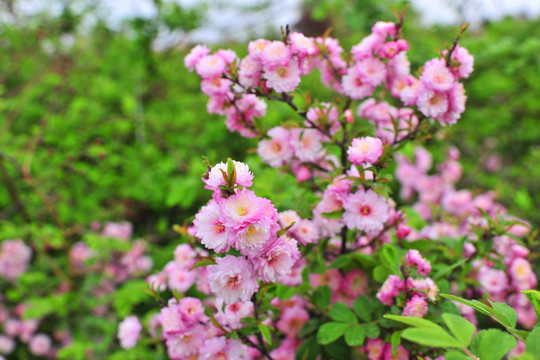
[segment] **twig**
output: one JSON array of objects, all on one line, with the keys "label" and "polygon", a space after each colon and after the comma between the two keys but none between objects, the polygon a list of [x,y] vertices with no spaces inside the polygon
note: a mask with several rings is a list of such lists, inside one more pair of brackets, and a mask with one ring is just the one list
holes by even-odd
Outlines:
[{"label": "twig", "polygon": [[451,57],[457,46],[461,35],[465,32],[468,27],[468,23],[466,23],[462,25],[458,34],[455,38],[453,42],[452,46],[448,51],[446,55],[446,66],[450,68],[451,58]]}]

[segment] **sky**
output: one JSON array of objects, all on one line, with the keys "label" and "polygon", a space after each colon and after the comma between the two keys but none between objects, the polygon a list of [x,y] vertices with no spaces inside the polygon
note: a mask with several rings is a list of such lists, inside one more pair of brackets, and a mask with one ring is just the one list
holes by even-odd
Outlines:
[{"label": "sky", "polygon": [[[191,34],[191,40],[199,42],[213,42],[218,41],[223,37],[237,39],[241,41],[256,35],[261,35],[269,28],[277,29],[284,24],[293,24],[300,18],[299,6],[302,0],[230,0],[226,1],[206,0],[206,4],[212,4],[207,15],[207,23],[202,28],[195,31]],[[426,26],[434,24],[449,25],[462,23],[468,21],[473,26],[483,19],[496,20],[508,15],[515,16],[536,17],[540,16],[540,0],[411,0],[412,7],[421,14],[421,22]],[[101,0],[98,8],[100,15],[106,18],[110,25],[119,26],[124,19],[136,16],[151,17],[157,12],[151,0]],[[23,12],[30,13],[46,9],[53,12],[61,10],[62,0],[20,0],[19,5]],[[254,6],[263,3],[270,3],[269,8],[264,12],[255,16],[251,16],[234,9],[243,6]],[[447,3],[458,4],[464,4],[464,19]],[[174,0],[185,6],[191,6],[201,2],[200,0]],[[227,4],[227,6],[215,6],[216,3]]]}]

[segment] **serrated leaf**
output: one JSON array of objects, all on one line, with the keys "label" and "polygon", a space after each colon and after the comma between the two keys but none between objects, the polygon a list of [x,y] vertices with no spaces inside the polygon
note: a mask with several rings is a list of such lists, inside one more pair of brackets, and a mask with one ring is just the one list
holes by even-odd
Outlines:
[{"label": "serrated leaf", "polygon": [[480,332],[482,333],[480,341],[478,344],[478,353],[476,355],[481,359],[500,360],[516,346],[516,340],[513,336],[498,329],[491,329]]},{"label": "serrated leaf", "polygon": [[445,353],[445,355],[444,359],[447,360],[471,360],[468,356],[461,352],[455,351],[449,351]]},{"label": "serrated leaf", "polygon": [[443,319],[450,331],[454,336],[464,347],[468,347],[473,337],[476,330],[475,326],[471,323],[465,319],[463,317],[447,313],[441,315]]},{"label": "serrated leaf", "polygon": [[345,339],[346,343],[350,346],[360,346],[364,343],[365,339],[365,327],[361,325],[355,325],[355,326],[348,328],[345,333]]},{"label": "serrated leaf", "polygon": [[445,331],[441,329],[429,328],[408,328],[403,331],[401,337],[412,342],[427,346],[445,348],[460,348],[461,344],[453,337]]},{"label": "serrated leaf", "polygon": [[534,308],[539,319],[540,319],[540,291],[534,290],[526,290],[521,292],[526,295],[528,300],[530,301]]},{"label": "serrated leaf", "polygon": [[267,326],[261,323],[259,323],[258,326],[259,330],[264,338],[268,343],[270,346],[272,343],[272,339],[270,331]]},{"label": "serrated leaf", "polygon": [[345,303],[341,302],[336,302],[331,308],[329,314],[332,319],[339,322],[350,323],[358,323],[357,318],[349,307]]},{"label": "serrated leaf", "polygon": [[511,307],[506,304],[502,303],[494,302],[489,301],[493,308],[500,312],[509,323],[511,327],[511,328],[515,328],[516,324],[517,324],[517,314]]},{"label": "serrated leaf", "polygon": [[317,334],[317,339],[318,343],[323,345],[328,344],[338,339],[345,331],[349,326],[349,324],[333,322],[329,322],[322,325]]},{"label": "serrated leaf", "polygon": [[353,308],[356,313],[363,321],[368,322],[371,320],[371,314],[370,305],[369,301],[365,295],[363,295],[358,297],[355,301],[353,305]]}]

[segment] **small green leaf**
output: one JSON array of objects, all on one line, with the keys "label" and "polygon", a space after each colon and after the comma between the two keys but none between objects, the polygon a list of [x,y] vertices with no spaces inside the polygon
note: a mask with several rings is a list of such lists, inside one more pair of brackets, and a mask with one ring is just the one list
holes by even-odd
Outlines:
[{"label": "small green leaf", "polygon": [[447,274],[454,270],[455,268],[459,267],[468,261],[468,259],[464,258],[453,264],[437,272],[432,278],[433,280],[437,280]]},{"label": "small green leaf", "polygon": [[463,317],[447,313],[441,315],[443,320],[454,336],[464,347],[468,347],[473,337],[476,330],[475,326],[471,323],[465,319]]},{"label": "small green leaf", "polygon": [[227,162],[227,172],[229,180],[229,186],[233,187],[236,181],[236,171],[234,163],[232,159],[228,157]]},{"label": "small green leaf", "polygon": [[296,289],[295,287],[292,287],[281,284],[277,284],[277,289],[276,294],[280,300],[287,300],[294,296]]},{"label": "small green leaf", "polygon": [[324,309],[328,308],[329,305],[331,300],[332,293],[330,289],[326,284],[325,286],[319,287],[314,290],[313,295],[314,303],[321,308]]},{"label": "small green leaf", "polygon": [[534,290],[526,290],[521,292],[526,295],[529,301],[530,301],[534,308],[539,319],[540,317],[540,291]]},{"label": "small green leaf", "polygon": [[299,333],[299,337],[304,337],[312,333],[319,328],[320,322],[320,320],[316,319],[310,319],[305,323]]},{"label": "small green leaf", "polygon": [[517,323],[517,314],[511,307],[506,304],[502,303],[494,302],[489,301],[493,308],[497,310],[504,315],[505,319],[510,323],[511,328],[515,328],[515,327]]},{"label": "small green leaf", "polygon": [[345,339],[346,343],[350,346],[360,346],[364,343],[365,339],[365,327],[360,325],[355,325],[355,326],[348,328],[345,333]]},{"label": "small green leaf", "polygon": [[291,223],[286,227],[282,229],[281,229],[277,232],[277,236],[279,237],[287,233],[288,229],[289,230],[294,226],[296,222],[294,221]]},{"label": "small green leaf", "polygon": [[373,271],[373,277],[376,281],[380,282],[384,282],[388,277],[389,276],[393,274],[392,270],[391,270],[384,266],[378,265],[380,266],[375,267]]},{"label": "small green leaf", "polygon": [[370,323],[365,326],[366,328],[366,335],[368,338],[375,339],[379,337],[380,335],[380,329],[378,325],[374,323]]},{"label": "small green leaf", "polygon": [[315,360],[320,353],[321,350],[319,345],[317,342],[316,336],[311,336],[304,341],[298,348],[295,353],[295,360]]},{"label": "small green leaf", "polygon": [[405,339],[422,345],[434,347],[449,348],[461,348],[461,344],[453,337],[445,331],[441,329],[429,328],[407,328],[402,333],[401,337]]},{"label": "small green leaf", "polygon": [[526,352],[529,354],[533,355],[535,359],[540,359],[540,324],[537,324],[533,330],[532,330],[527,338],[526,343]]},{"label": "small green leaf", "polygon": [[402,331],[396,331],[392,334],[391,338],[392,354],[395,358],[396,354],[398,345],[400,345],[401,341],[401,335]]},{"label": "small green leaf", "polygon": [[336,302],[330,310],[329,314],[332,319],[339,322],[350,323],[358,323],[357,319],[352,311],[345,303],[341,302]]},{"label": "small green leaf", "polygon": [[345,331],[349,326],[349,324],[333,322],[329,322],[322,325],[317,334],[317,339],[318,343],[323,345],[328,344],[334,341],[340,337]]},{"label": "small green leaf", "polygon": [[342,268],[349,264],[351,259],[349,254],[345,254],[338,257],[331,263],[329,267],[333,269],[337,269]]},{"label": "small green leaf", "polygon": [[200,258],[202,259],[198,261],[188,270],[190,271],[203,266],[213,265],[216,264],[216,260],[214,258],[210,257],[203,257],[205,258]]},{"label": "small green leaf", "polygon": [[497,329],[482,330],[477,336],[481,336],[478,345],[478,352],[475,354],[481,359],[500,360],[516,346],[516,340],[513,336]]},{"label": "small green leaf", "polygon": [[259,322],[258,327],[261,333],[264,338],[268,343],[270,346],[272,343],[272,339],[271,334],[267,326]]},{"label": "small green leaf", "polygon": [[355,301],[353,305],[353,308],[356,313],[363,321],[368,322],[371,320],[371,316],[370,305],[369,301],[365,295],[363,295],[358,297]]},{"label": "small green leaf", "polygon": [[334,211],[327,213],[321,213],[322,216],[329,219],[341,219],[344,212],[345,211],[341,209],[339,210]]}]

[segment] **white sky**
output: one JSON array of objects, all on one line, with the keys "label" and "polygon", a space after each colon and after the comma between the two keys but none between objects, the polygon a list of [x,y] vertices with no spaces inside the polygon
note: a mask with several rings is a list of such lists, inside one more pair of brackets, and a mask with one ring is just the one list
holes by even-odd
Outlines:
[{"label": "white sky", "polygon": [[[269,29],[278,29],[281,25],[294,23],[300,17],[299,6],[302,0],[232,0],[226,1],[206,0],[205,3],[210,4],[207,19],[204,27],[193,32],[192,40],[199,42],[210,42],[219,40],[223,35],[228,38],[234,38],[241,41],[255,34],[260,34]],[[412,5],[421,15],[421,20],[424,25],[439,24],[455,24],[467,21],[473,25],[483,18],[494,20],[500,19],[506,15],[517,16],[523,16],[531,18],[540,16],[540,0],[411,0]],[[100,16],[104,16],[112,26],[117,25],[124,19],[136,16],[150,17],[156,13],[152,0],[101,0],[98,7]],[[21,0],[18,5],[26,14],[46,9],[54,13],[59,11],[64,0]],[[240,6],[251,6],[268,2],[272,3],[266,12],[254,16],[246,16],[234,9]],[[448,2],[454,5],[465,4],[464,18],[460,18],[459,14],[451,7],[447,6]],[[171,0],[186,6],[197,4],[201,0]],[[223,7],[216,7],[215,3],[228,4]]]}]

